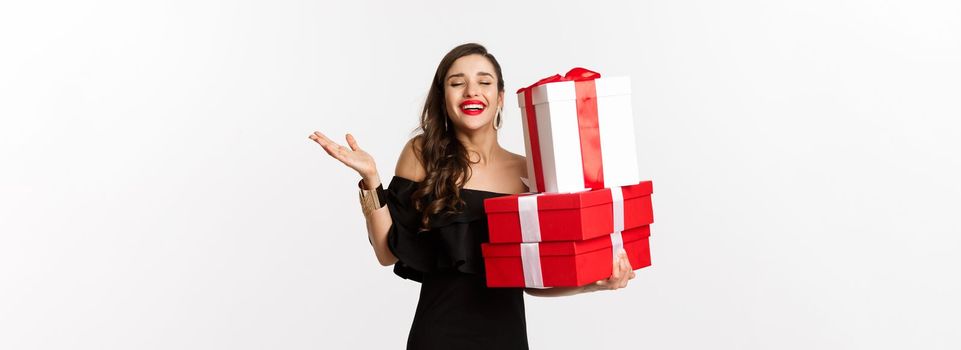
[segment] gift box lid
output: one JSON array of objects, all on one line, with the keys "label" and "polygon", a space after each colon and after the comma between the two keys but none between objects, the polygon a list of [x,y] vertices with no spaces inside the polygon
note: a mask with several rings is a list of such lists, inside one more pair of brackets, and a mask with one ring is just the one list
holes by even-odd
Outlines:
[{"label": "gift box lid", "polygon": [[[603,189],[569,193],[544,193],[539,195],[537,199],[537,210],[556,210],[585,208],[610,203],[612,198],[609,187]],[[519,194],[486,199],[484,203],[485,210],[488,214],[504,212],[518,212],[518,206],[517,198],[534,194]],[[624,200],[650,195],[652,191],[652,181],[644,181],[634,185],[621,187]]]},{"label": "gift box lid", "polygon": [[[611,247],[611,240],[609,235],[580,241],[543,242],[537,243],[540,256],[571,256],[590,252]],[[484,243],[482,246],[482,256],[486,258],[503,257],[516,257],[520,256],[520,244],[536,244],[534,243],[506,243],[496,244]],[[622,234],[622,239],[625,244],[649,237],[650,235],[650,225],[643,226],[623,231]]]},{"label": "gift box lid", "polygon": [[[529,90],[523,90],[517,93],[519,107],[523,109],[527,105],[523,94],[530,90],[533,105],[541,104],[554,101],[567,101],[576,99],[576,91],[574,85],[575,81],[560,81],[539,85]],[[620,76],[616,77],[611,77],[599,78],[594,80],[597,97],[602,97],[631,94],[631,85],[630,78],[626,76]]]}]

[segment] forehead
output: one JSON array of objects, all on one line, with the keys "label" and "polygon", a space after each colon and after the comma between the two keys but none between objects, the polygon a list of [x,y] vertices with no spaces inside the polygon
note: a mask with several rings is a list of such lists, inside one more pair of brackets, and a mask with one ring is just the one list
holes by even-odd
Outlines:
[{"label": "forehead", "polygon": [[456,59],[448,71],[447,77],[456,74],[463,74],[467,76],[473,76],[483,72],[493,75],[495,74],[494,65],[485,57],[478,54],[473,54]]}]

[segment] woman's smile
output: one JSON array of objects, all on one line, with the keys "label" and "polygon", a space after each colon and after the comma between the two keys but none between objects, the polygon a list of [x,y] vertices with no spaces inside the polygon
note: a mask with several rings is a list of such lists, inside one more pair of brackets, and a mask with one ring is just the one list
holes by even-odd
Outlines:
[{"label": "woman's smile", "polygon": [[462,112],[467,115],[473,116],[481,114],[486,108],[486,104],[481,101],[477,100],[465,100],[459,106]]}]

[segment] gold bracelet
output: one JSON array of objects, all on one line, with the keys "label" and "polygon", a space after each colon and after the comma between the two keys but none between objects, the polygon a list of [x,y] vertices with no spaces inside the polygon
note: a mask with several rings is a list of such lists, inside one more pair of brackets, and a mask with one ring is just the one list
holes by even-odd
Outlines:
[{"label": "gold bracelet", "polygon": [[380,193],[384,191],[382,185],[378,186],[378,188],[371,190],[364,189],[362,185],[363,181],[357,185],[359,186],[359,199],[365,216],[369,216],[373,212],[382,207],[386,204],[383,198],[380,198]]},{"label": "gold bracelet", "polygon": [[379,208],[376,197],[376,193],[373,191],[363,190],[359,190],[359,198],[363,212],[365,216],[369,216],[373,211]]}]

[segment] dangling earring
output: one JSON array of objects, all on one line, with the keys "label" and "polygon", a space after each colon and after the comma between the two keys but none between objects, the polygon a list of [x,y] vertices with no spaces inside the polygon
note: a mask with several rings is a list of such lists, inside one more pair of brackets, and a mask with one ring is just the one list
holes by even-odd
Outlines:
[{"label": "dangling earring", "polygon": [[449,130],[449,125],[448,127],[449,120],[450,119],[445,117],[445,132],[448,132]]},{"label": "dangling earring", "polygon": [[497,129],[498,131],[501,126],[502,122],[502,118],[501,113],[502,115],[502,109],[498,109],[498,112],[496,116],[495,116],[493,129],[496,131]]}]

